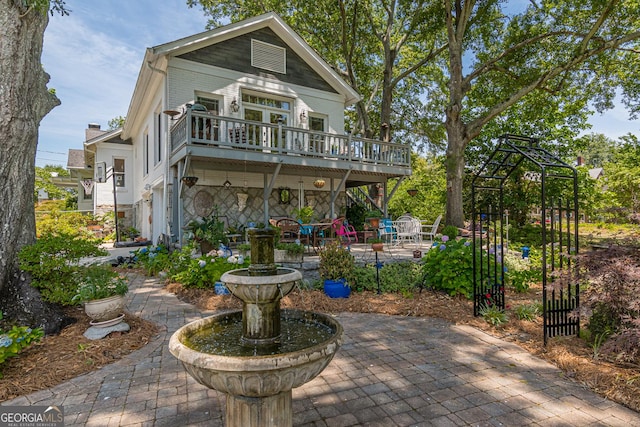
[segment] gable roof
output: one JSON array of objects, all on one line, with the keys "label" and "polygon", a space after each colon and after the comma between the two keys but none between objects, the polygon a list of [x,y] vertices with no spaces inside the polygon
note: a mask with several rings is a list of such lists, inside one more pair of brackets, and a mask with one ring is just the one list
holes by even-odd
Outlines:
[{"label": "gable roof", "polygon": [[283,40],[289,47],[294,52],[307,63],[338,93],[344,97],[346,106],[353,104],[361,99],[360,95],[350,86],[289,26],[274,11],[252,18],[200,33],[150,48],[147,48],[130,103],[122,137],[129,138],[141,106],[147,96],[151,96],[154,86],[160,84],[162,75],[166,75],[168,59],[240,36],[267,27]]},{"label": "gable roof", "polygon": [[86,167],[85,162],[85,153],[83,149],[68,149],[67,169],[83,169]]},{"label": "gable roof", "polygon": [[588,173],[592,179],[599,179],[604,173],[604,169],[602,168],[591,168],[593,169],[589,169]]}]

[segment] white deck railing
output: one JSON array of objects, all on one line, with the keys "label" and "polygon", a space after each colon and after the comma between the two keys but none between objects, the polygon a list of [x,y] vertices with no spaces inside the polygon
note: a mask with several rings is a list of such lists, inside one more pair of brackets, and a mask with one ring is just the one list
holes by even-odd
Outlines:
[{"label": "white deck railing", "polygon": [[410,167],[410,147],[406,145],[356,137],[308,130],[276,124],[268,124],[213,115],[203,112],[188,110],[171,127],[171,144],[173,153],[185,144],[201,144],[254,150],[283,155],[290,155],[341,160],[381,165]]}]

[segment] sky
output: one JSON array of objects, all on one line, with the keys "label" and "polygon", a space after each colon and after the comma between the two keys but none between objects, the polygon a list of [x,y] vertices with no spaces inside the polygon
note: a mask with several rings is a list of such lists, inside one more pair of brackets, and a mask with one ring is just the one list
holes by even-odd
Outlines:
[{"label": "sky", "polygon": [[[51,17],[45,33],[42,61],[44,67],[51,77],[48,87],[54,88],[62,104],[51,111],[41,122],[36,165],[42,167],[49,164],[66,166],[68,149],[82,149],[88,123],[99,123],[103,130],[107,128],[109,120],[119,116],[126,116],[129,104],[146,49],[206,30],[206,19],[201,9],[187,8],[185,0],[116,0],[88,2],[84,0],[65,0],[70,14],[64,17],[57,15]],[[620,106],[602,115],[595,113],[590,122],[593,127],[585,133],[601,133],[613,139],[629,133],[640,134],[640,120],[629,121],[627,112]]]}]

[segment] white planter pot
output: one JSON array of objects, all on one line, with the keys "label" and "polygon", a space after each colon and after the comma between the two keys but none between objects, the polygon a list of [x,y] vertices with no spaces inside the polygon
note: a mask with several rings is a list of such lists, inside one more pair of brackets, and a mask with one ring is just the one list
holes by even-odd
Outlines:
[{"label": "white planter pot", "polygon": [[125,304],[124,296],[118,295],[102,299],[89,301],[85,302],[84,306],[86,314],[95,322],[103,322],[117,318],[123,311]]}]

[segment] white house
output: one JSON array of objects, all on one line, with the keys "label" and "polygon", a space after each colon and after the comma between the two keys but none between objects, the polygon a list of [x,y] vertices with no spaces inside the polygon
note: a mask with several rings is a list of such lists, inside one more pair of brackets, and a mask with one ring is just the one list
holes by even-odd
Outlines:
[{"label": "white house", "polygon": [[185,226],[192,218],[208,215],[215,210],[226,217],[229,225],[267,222],[270,217],[291,216],[295,207],[313,205],[317,217],[336,217],[344,212],[347,194],[361,186],[382,183],[385,191],[385,203],[394,190],[385,188],[388,178],[403,178],[411,174],[409,145],[365,139],[350,135],[344,128],[344,110],[361,98],[319,55],[276,14],[268,13],[260,16],[147,49],[138,77],[123,129],[94,136],[85,143],[85,151],[93,153],[97,180],[106,176],[106,182],[95,184],[95,209],[113,207],[114,177],[118,209],[122,221],[139,229],[142,235],[154,241],[163,233],[180,239]]}]

